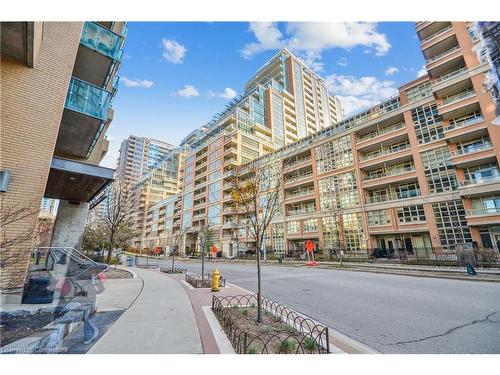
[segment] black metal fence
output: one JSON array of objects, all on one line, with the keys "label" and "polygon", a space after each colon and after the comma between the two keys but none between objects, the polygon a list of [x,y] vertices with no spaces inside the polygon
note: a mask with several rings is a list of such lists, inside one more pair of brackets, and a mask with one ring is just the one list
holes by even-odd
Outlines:
[{"label": "black metal fence", "polygon": [[[185,277],[185,281],[191,285],[196,288],[211,288],[212,286],[212,276],[214,276],[210,273],[206,274],[203,278],[201,275],[193,273],[186,273]],[[225,287],[226,283],[225,279],[221,277],[219,280],[219,287]]]},{"label": "black metal fence", "polygon": [[257,306],[257,295],[253,294],[234,296],[213,296],[212,303],[212,309],[224,330],[236,353],[241,354],[326,354],[330,352],[328,327],[324,326],[301,314],[281,304],[266,297],[262,297],[262,307],[265,313],[278,320],[288,325],[290,329],[271,333],[253,334],[240,326],[231,313],[232,308]]}]

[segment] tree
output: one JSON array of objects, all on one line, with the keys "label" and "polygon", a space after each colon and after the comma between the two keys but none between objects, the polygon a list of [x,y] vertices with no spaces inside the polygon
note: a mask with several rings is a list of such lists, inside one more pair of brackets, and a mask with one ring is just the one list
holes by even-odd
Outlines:
[{"label": "tree", "polygon": [[106,231],[106,227],[101,222],[97,221],[91,225],[87,225],[85,228],[82,241],[82,250],[86,253],[90,255],[94,255],[94,252],[98,251],[106,247],[107,243],[108,235]]},{"label": "tree", "polygon": [[205,264],[204,263],[205,255],[210,249],[214,242],[214,237],[215,233],[211,225],[208,223],[199,227],[198,232],[198,237],[199,247],[201,251],[202,275],[202,281],[204,277],[204,268]]},{"label": "tree", "polygon": [[[247,232],[256,244],[257,262],[257,322],[263,323],[261,287],[261,253],[265,235],[268,230],[274,217],[283,205],[283,189],[285,181],[285,176],[281,169],[281,159],[271,156],[236,168],[231,179],[231,193],[232,199],[235,204],[234,209],[237,213],[242,212],[245,217],[244,222],[247,228]],[[283,158],[284,166],[289,162],[288,158]]]},{"label": "tree", "polygon": [[4,200],[0,200],[0,269],[9,271],[2,272],[1,283],[2,290],[17,288],[20,281],[24,276],[26,269],[22,270],[17,266],[23,261],[27,267],[32,246],[38,241],[39,236],[43,234],[44,230],[40,226],[45,222],[37,220],[38,214],[40,210],[39,205],[32,201],[26,206],[10,205],[12,206],[5,205]]},{"label": "tree", "polygon": [[122,179],[117,179],[109,191],[111,195],[103,217],[101,219],[106,227],[108,232],[108,251],[106,263],[109,265],[111,261],[113,247],[119,239],[120,235],[119,231],[131,226],[130,223],[131,215],[138,201],[127,187],[125,187]]}]

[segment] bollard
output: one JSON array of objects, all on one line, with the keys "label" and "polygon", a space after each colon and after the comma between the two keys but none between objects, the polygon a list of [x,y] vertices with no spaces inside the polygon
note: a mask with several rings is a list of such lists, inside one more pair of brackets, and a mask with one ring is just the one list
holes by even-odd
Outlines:
[{"label": "bollard", "polygon": [[219,287],[220,279],[220,274],[218,269],[215,269],[213,273],[212,280],[212,292],[217,292],[221,289]]}]

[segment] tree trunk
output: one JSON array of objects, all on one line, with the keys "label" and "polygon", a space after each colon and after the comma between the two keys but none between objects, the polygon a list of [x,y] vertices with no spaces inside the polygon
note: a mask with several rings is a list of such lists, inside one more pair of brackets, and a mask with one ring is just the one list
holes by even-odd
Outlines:
[{"label": "tree trunk", "polygon": [[107,258],[107,262],[106,262],[109,266],[111,263],[112,251],[113,247],[114,237],[114,232],[111,232],[110,238],[109,241],[109,248]]},{"label": "tree trunk", "polygon": [[202,269],[202,281],[204,278],[204,264],[205,248],[204,250],[205,245],[205,243],[202,247],[201,245],[201,253]]},{"label": "tree trunk", "polygon": [[258,281],[257,290],[257,321],[258,323],[262,323],[263,321],[261,301],[262,301],[261,290],[261,277],[260,256],[260,246],[258,246],[257,249],[257,283]]},{"label": "tree trunk", "polygon": [[175,247],[174,247],[172,255],[172,273],[174,269],[175,258],[175,254],[176,250]]}]

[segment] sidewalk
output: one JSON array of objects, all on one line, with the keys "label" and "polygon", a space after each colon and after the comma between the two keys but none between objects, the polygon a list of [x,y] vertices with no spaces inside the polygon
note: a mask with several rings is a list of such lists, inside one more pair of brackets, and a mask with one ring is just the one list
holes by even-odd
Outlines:
[{"label": "sidewalk", "polygon": [[[174,280],[159,272],[135,268],[131,268],[137,275],[137,279],[128,279],[129,288],[133,288],[131,292],[124,283],[110,283],[109,293],[103,293],[98,303],[104,309],[110,309],[122,307],[130,301],[131,305],[93,347],[87,353],[92,354],[166,354],[203,353],[201,341],[192,307],[189,299],[182,287]],[[142,289],[137,291],[138,284],[141,284]]]}]

